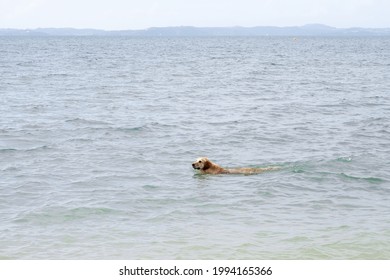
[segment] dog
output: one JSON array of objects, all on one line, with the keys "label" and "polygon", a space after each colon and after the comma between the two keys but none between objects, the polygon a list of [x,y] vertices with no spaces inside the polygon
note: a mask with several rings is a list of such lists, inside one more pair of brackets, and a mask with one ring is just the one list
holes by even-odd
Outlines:
[{"label": "dog", "polygon": [[280,169],[280,167],[276,167],[254,168],[232,168],[234,169],[227,168],[223,168],[209,160],[207,157],[201,157],[196,160],[196,161],[192,163],[192,167],[197,170],[199,170],[201,174],[244,174],[248,175],[253,174],[257,174],[268,171],[276,170]]}]

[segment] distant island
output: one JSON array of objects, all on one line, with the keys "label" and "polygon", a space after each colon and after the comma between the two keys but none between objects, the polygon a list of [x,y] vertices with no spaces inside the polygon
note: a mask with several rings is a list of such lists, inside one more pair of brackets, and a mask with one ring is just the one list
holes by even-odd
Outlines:
[{"label": "distant island", "polygon": [[119,36],[164,37],[207,36],[390,36],[390,28],[362,28],[358,27],[350,28],[338,28],[320,24],[309,24],[304,26],[282,27],[269,26],[247,27],[197,27],[189,26],[167,27],[156,27],[140,30],[126,30],[110,31],[94,29],[58,28],[17,29],[0,29],[0,36]]}]

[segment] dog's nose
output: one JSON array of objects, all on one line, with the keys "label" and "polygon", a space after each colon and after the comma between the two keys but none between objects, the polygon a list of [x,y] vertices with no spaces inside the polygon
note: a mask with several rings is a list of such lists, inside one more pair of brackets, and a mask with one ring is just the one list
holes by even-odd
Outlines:
[{"label": "dog's nose", "polygon": [[192,162],[192,167],[195,168],[195,164],[193,163]]}]

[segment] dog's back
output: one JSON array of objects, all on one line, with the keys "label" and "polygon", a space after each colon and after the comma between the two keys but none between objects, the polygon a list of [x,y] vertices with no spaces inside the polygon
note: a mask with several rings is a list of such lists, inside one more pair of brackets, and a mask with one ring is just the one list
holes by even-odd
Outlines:
[{"label": "dog's back", "polygon": [[263,172],[277,170],[281,168],[277,167],[267,167],[265,168],[233,168],[225,169],[225,172],[226,170],[228,174],[258,174]]}]

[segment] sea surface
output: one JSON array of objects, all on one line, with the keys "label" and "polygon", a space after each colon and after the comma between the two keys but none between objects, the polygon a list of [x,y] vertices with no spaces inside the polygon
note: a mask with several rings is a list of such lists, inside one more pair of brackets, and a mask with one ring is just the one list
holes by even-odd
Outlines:
[{"label": "sea surface", "polygon": [[[86,37],[0,37],[0,259],[390,259],[390,38],[264,37],[156,38]],[[281,170],[255,175],[199,175],[190,165],[198,156],[206,156],[223,167],[251,167],[280,166]]]}]

